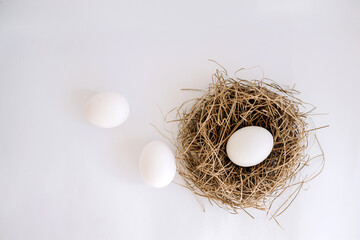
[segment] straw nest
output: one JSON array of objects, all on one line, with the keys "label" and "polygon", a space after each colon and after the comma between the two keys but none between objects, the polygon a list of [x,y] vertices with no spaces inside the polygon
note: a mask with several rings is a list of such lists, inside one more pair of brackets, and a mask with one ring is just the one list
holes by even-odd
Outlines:
[{"label": "straw nest", "polygon": [[[243,210],[251,216],[245,208],[253,208],[269,212],[276,199],[282,199],[276,211],[270,214],[273,218],[283,212],[295,198],[305,182],[309,181],[319,174],[323,165],[312,174],[301,177],[300,172],[312,159],[307,152],[309,137],[313,129],[309,130],[307,120],[309,113],[304,111],[304,103],[294,96],[299,93],[293,89],[284,89],[270,80],[265,79],[249,81],[237,78],[233,79],[227,76],[227,72],[217,70],[213,77],[208,89],[204,93],[202,97],[190,100],[177,108],[178,133],[175,138],[177,169],[189,189],[199,196],[206,197],[209,201],[233,213]],[[230,136],[237,130],[247,126],[261,126],[272,133],[274,140],[274,146],[269,156],[260,164],[250,167],[240,167],[231,162],[226,153],[226,144]],[[291,188],[291,190],[285,199],[278,197]]]}]

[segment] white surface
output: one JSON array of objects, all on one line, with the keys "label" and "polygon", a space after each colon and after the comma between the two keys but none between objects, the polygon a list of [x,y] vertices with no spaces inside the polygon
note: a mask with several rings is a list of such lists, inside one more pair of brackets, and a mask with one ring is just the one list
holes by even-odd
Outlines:
[{"label": "white surface", "polygon": [[[355,0],[313,1],[135,1],[108,0],[102,1],[68,0],[1,0],[0,8],[0,239],[37,239],[207,239],[360,239],[359,136],[360,2]],[[322,174],[309,185],[309,190],[302,192],[287,211],[278,219],[285,229],[281,229],[273,222],[269,222],[261,212],[255,212],[256,219],[252,220],[246,214],[232,215],[203,201],[206,208],[205,214],[190,192],[174,183],[163,189],[152,189],[140,180],[137,163],[140,151],[149,140],[163,139],[148,122],[161,126],[162,118],[157,103],[164,113],[195,94],[180,92],[180,88],[205,88],[216,65],[207,61],[208,57],[215,59],[232,72],[241,67],[262,66],[266,76],[282,83],[295,83],[303,99],[319,107],[317,112],[330,114],[314,118],[317,125],[331,124],[330,128],[320,131],[318,135],[327,157],[326,165]],[[104,90],[122,93],[129,101],[131,114],[127,122],[115,129],[100,129],[89,124],[84,117],[84,104],[93,94]]]},{"label": "white surface", "polygon": [[254,126],[249,126],[241,128],[233,133],[229,139],[226,145],[226,152],[231,161],[240,166],[244,167],[248,167],[256,165],[260,163],[266,159],[269,155],[273,147],[274,140],[272,134],[266,129],[262,127]]}]

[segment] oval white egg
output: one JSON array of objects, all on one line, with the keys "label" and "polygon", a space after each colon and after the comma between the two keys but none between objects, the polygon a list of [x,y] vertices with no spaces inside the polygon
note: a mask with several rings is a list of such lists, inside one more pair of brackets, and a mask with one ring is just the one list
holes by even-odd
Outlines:
[{"label": "oval white egg", "polygon": [[112,128],[120,125],[125,122],[129,115],[129,105],[126,99],[122,96],[116,93],[108,92],[102,92],[92,97],[88,102],[86,108],[86,117],[89,122],[96,126],[104,128]]},{"label": "oval white egg", "polygon": [[141,175],[144,181],[149,185],[153,187],[158,188],[164,187],[170,183],[175,176],[176,172],[175,158],[170,148],[164,143],[160,141],[152,141],[144,147],[141,153],[140,157],[139,166]]},{"label": "oval white egg", "polygon": [[226,151],[228,156],[232,162],[239,166],[244,167],[250,167],[258,164],[265,160],[272,150],[273,146],[273,137],[271,133],[266,129],[261,127],[255,126],[249,126],[240,129],[233,133],[229,139],[226,146]]}]

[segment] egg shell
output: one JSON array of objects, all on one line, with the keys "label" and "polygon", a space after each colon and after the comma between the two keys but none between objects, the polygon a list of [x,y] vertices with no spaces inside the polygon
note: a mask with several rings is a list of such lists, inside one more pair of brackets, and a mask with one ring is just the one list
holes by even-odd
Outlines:
[{"label": "egg shell", "polygon": [[173,153],[169,147],[163,142],[159,141],[152,141],[145,146],[142,151],[140,156],[139,165],[141,175],[144,181],[149,185],[156,188],[161,188],[167,186],[172,181],[175,176],[176,172],[175,158]]},{"label": "egg shell", "polygon": [[238,130],[232,134],[227,143],[226,148],[227,154],[231,161],[237,165],[243,167],[250,167],[258,164],[265,160],[272,150],[273,146],[273,137],[271,133],[266,129],[261,127],[255,126],[247,126],[249,127],[244,127]]},{"label": "egg shell", "polygon": [[120,125],[125,122],[129,115],[129,105],[126,99],[122,96],[116,93],[108,92],[102,92],[92,97],[88,102],[86,108],[86,117],[89,122],[96,126],[104,128],[112,128]]}]

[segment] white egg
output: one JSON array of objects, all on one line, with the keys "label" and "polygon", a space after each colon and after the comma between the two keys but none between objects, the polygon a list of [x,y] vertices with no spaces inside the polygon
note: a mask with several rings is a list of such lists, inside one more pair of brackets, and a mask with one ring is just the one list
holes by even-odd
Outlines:
[{"label": "white egg", "polygon": [[86,117],[89,122],[96,126],[104,128],[112,128],[120,125],[125,122],[129,115],[129,105],[126,99],[122,96],[116,93],[108,92],[102,92],[92,97],[88,102],[86,108]]},{"label": "white egg", "polygon": [[233,133],[229,139],[227,143],[226,148],[227,154],[231,161],[237,165],[243,167],[248,167],[256,165],[260,163],[267,158],[272,150],[273,146],[273,137],[271,133],[266,129],[261,127],[255,126],[249,126],[240,129]]},{"label": "white egg", "polygon": [[139,166],[141,175],[144,181],[149,185],[156,188],[160,188],[164,187],[170,183],[173,179],[176,173],[175,157],[170,148],[164,143],[160,141],[152,141],[145,146],[142,151],[140,157]]}]

